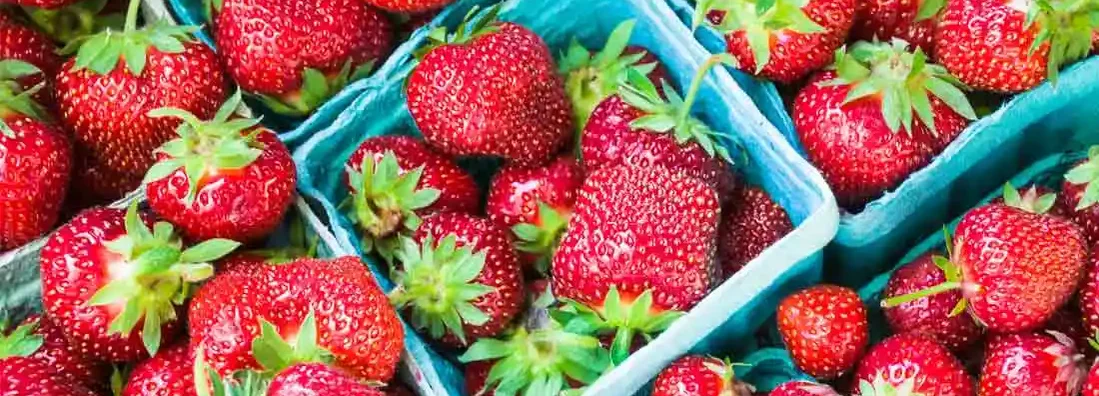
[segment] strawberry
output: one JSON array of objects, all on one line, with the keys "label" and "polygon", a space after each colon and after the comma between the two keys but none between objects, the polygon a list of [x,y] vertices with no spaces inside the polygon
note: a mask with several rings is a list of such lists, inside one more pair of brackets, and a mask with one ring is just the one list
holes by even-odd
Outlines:
[{"label": "strawberry", "polygon": [[633,31],[636,24],[636,20],[628,20],[619,24],[609,35],[602,49],[594,54],[574,39],[558,59],[558,72],[564,76],[566,91],[572,104],[575,125],[581,133],[589,118],[597,105],[608,97],[615,94],[620,84],[626,82],[629,70],[635,70],[648,77],[656,84],[667,78],[667,72],[651,52],[642,47],[628,45]]},{"label": "strawberry", "polygon": [[790,381],[780,385],[771,391],[767,396],[841,396],[837,392],[827,385],[820,384],[804,381]]},{"label": "strawberry", "polygon": [[727,52],[737,58],[739,70],[785,84],[791,84],[827,65],[832,58],[832,53],[843,44],[854,22],[857,5],[856,0],[790,0],[758,1],[700,0],[697,5],[693,23],[696,28],[706,21],[726,37]]},{"label": "strawberry", "polygon": [[36,94],[35,99],[41,104],[52,110],[56,105],[53,96],[53,79],[63,62],[62,58],[56,54],[56,49],[51,39],[38,31],[11,20],[5,21],[0,19],[0,60],[18,60],[31,64],[42,72],[20,78],[19,80],[24,91],[28,90],[42,82],[46,82],[44,88]]},{"label": "strawberry", "polygon": [[628,83],[620,85],[617,93],[602,101],[595,109],[585,128],[580,143],[583,163],[587,172],[623,164],[641,167],[659,166],[680,171],[703,180],[716,189],[724,201],[731,193],[735,182],[728,165],[731,160],[727,151],[717,139],[719,134],[690,113],[706,74],[717,64],[733,62],[729,55],[717,55],[707,60],[697,72],[685,98],[681,97],[670,86],[660,90],[647,78],[635,70],[628,72]]},{"label": "strawberry", "polygon": [[191,302],[188,321],[192,347],[198,357],[220,375],[228,375],[238,370],[263,368],[275,374],[293,363],[329,361],[357,378],[370,381],[386,381],[392,377],[403,348],[403,332],[398,318],[370,273],[358,257],[346,257],[333,260],[299,259],[286,264],[255,267],[250,270],[223,271],[202,287]]},{"label": "strawberry", "polygon": [[[981,329],[971,317],[952,312],[962,298],[961,291],[952,291],[915,301],[884,309],[884,316],[894,334],[913,332],[931,335],[944,345],[954,351],[962,351],[981,339]],[[923,255],[895,270],[890,277],[881,297],[886,299],[915,292],[944,283],[948,280],[942,271],[935,262],[948,260],[932,252]]]},{"label": "strawberry", "polygon": [[154,163],[153,150],[171,139],[180,121],[148,117],[149,110],[165,107],[184,109],[202,119],[211,117],[225,98],[227,81],[214,53],[209,47],[193,41],[189,34],[197,28],[172,26],[164,22],[157,22],[140,29],[135,28],[138,6],[132,5],[128,11],[125,31],[105,31],[79,41],[76,57],[64,64],[57,78],[58,102],[63,123],[73,135],[79,152],[92,167],[79,167],[73,189],[90,201],[99,203],[112,201],[139,187],[143,175]]},{"label": "strawberry", "polygon": [[426,218],[411,238],[402,238],[400,250],[396,254],[400,267],[393,277],[397,287],[390,295],[390,299],[398,309],[405,309],[411,318],[413,327],[448,345],[464,347],[481,338],[495,336],[505,330],[521,309],[525,294],[520,264],[507,231],[487,220],[463,213],[440,213]]},{"label": "strawberry", "polygon": [[69,141],[61,130],[46,121],[48,117],[45,110],[31,98],[42,87],[42,83],[27,91],[22,90],[15,80],[40,73],[34,65],[16,60],[0,60],[0,153],[0,183],[4,191],[0,213],[0,251],[12,249],[25,244],[47,233],[57,222],[68,185],[73,161]]},{"label": "strawberry", "polygon": [[164,349],[151,358],[138,363],[133,369],[122,391],[121,396],[154,396],[195,395],[194,364],[194,357],[188,343],[184,341]]},{"label": "strawberry", "polygon": [[990,340],[984,364],[981,371],[978,395],[984,396],[999,395],[1034,395],[1065,396],[1078,394],[1087,374],[1082,355],[1079,354],[1071,339],[1060,333],[1052,332],[1050,334],[1026,333],[997,335]]},{"label": "strawberry", "polygon": [[351,220],[363,230],[362,245],[366,252],[376,251],[389,262],[399,242],[396,237],[400,232],[409,233],[417,227],[423,215],[439,212],[454,212],[475,213],[479,207],[480,194],[473,178],[450,159],[429,149],[420,139],[404,136],[380,136],[366,139],[352,154],[346,165],[346,181],[350,196],[344,205],[352,208]]},{"label": "strawberry", "polygon": [[10,2],[20,6],[49,9],[54,9],[59,8],[76,3],[81,0],[14,0]]},{"label": "strawberry", "polygon": [[763,251],[793,231],[793,225],[783,207],[777,204],[767,192],[757,186],[741,185],[736,190],[733,196],[723,210],[718,243],[718,256],[723,275],[727,278],[732,276]]},{"label": "strawberry", "polygon": [[720,209],[716,192],[700,180],[659,167],[649,168],[620,166],[597,170],[590,174],[580,191],[568,229],[553,259],[552,274],[553,293],[569,302],[583,322],[588,322],[591,327],[617,334],[612,345],[612,358],[616,364],[627,358],[635,335],[650,335],[663,331],[677,318],[700,301],[718,284],[720,276],[714,255]]},{"label": "strawberry", "polygon": [[569,156],[563,156],[546,165],[532,168],[513,165],[503,167],[492,179],[487,198],[486,212],[490,220],[499,226],[510,230],[515,234],[517,241],[516,249],[522,252],[520,256],[526,267],[542,274],[548,273],[550,261],[573,210],[577,193],[584,180],[583,172],[577,162]]},{"label": "strawberry", "polygon": [[855,375],[859,385],[853,392],[853,396],[868,396],[890,394],[887,390],[894,390],[902,394],[901,390],[907,390],[915,394],[947,396],[968,396],[973,394],[973,380],[966,372],[961,362],[951,354],[950,350],[940,344],[933,337],[916,333],[908,333],[893,336],[882,341],[870,349],[859,365]]},{"label": "strawberry", "polygon": [[963,83],[976,89],[1005,93],[1015,93],[1033,88],[1048,78],[1055,82],[1059,68],[1089,54],[1091,36],[1099,26],[1099,20],[1095,20],[1096,5],[1088,0],[1057,0],[1038,2],[1011,2],[1000,0],[958,0],[948,2],[940,17],[934,39],[937,60]]},{"label": "strawberry", "polygon": [[440,9],[454,2],[456,0],[366,0],[366,2],[372,6],[391,12],[410,13],[418,13]]},{"label": "strawberry", "polygon": [[942,11],[945,1],[941,0],[874,0],[859,2],[854,25],[851,31],[851,37],[856,40],[883,40],[887,41],[896,38],[902,39],[914,47],[918,47],[926,54],[934,54],[933,47],[934,31],[938,14]]},{"label": "strawberry", "polygon": [[1082,227],[1085,236],[1089,243],[1099,242],[1099,205],[1095,205],[1099,200],[1099,146],[1093,146],[1088,151],[1088,158],[1079,162],[1065,174],[1059,203],[1067,209],[1071,219]]},{"label": "strawberry", "polygon": [[340,395],[349,396],[385,396],[384,392],[370,387],[344,372],[321,363],[306,363],[295,365],[278,374],[272,381],[265,395],[272,396]]},{"label": "strawberry", "polygon": [[1088,373],[1080,395],[1083,396],[1099,396],[1099,365],[1093,364]]},{"label": "strawberry", "polygon": [[[349,83],[367,76],[387,55],[393,45],[393,26],[382,13],[369,7],[360,0],[317,0],[307,3],[291,0],[224,0],[214,22],[214,37],[229,73],[242,89],[257,96],[268,107],[278,113],[294,116],[304,116],[310,114]],[[256,21],[264,21],[260,26],[255,25]]]},{"label": "strawberry", "polygon": [[950,137],[945,141],[953,140],[976,115],[955,81],[942,67],[928,63],[923,51],[908,52],[906,42],[896,39],[888,43],[857,42],[846,52],[836,51],[836,70],[817,73],[795,98],[792,115],[797,133],[809,160],[820,170],[842,206],[850,210],[860,210],[867,203],[900,184],[912,173],[926,165],[944,148],[936,136]]},{"label": "strawberry", "polygon": [[80,385],[91,390],[101,391],[107,389],[108,385],[105,381],[111,370],[110,364],[86,358],[79,354],[74,346],[66,339],[60,328],[47,318],[39,315],[33,315],[25,320],[9,334],[0,334],[0,362],[6,357],[19,356],[42,364],[49,368],[53,376],[63,380],[63,382]]},{"label": "strawberry", "polygon": [[1090,255],[1086,268],[1083,282],[1077,295],[1077,302],[1080,309],[1082,321],[1085,327],[1085,333],[1089,335],[1099,334],[1099,254],[1096,250],[1099,246],[1092,245],[1092,250],[1094,253]]},{"label": "strawberry", "polygon": [[866,309],[853,290],[835,285],[818,285],[792,294],[784,299],[778,307],[777,318],[779,332],[796,366],[806,373],[819,379],[834,379],[854,368],[867,346],[869,335]]},{"label": "strawberry", "polygon": [[0,355],[0,378],[5,378],[0,384],[0,394],[16,396],[96,396],[97,393],[54,373],[52,368],[46,363],[18,355],[6,356]]},{"label": "strawberry", "polygon": [[1023,210],[1028,212],[1040,214],[1047,214],[1069,218],[1071,211],[1068,206],[1062,199],[1058,199],[1058,194],[1050,189],[1041,185],[1033,184],[1024,187],[1021,192],[1009,183],[1005,183],[1003,195],[995,198],[989,203],[1000,203]]},{"label": "strawberry", "polygon": [[953,241],[953,251],[948,249],[949,260],[937,260],[936,265],[943,269],[947,282],[916,292],[883,300],[883,307],[891,307],[939,293],[960,289],[964,297],[953,310],[955,314],[968,307],[972,316],[991,331],[1003,333],[1036,330],[1053,315],[1074,293],[1084,273],[1088,251],[1079,227],[1063,218],[1036,214],[1000,204],[989,204],[969,211],[958,224]]},{"label": "strawberry", "polygon": [[689,355],[678,359],[661,371],[655,381],[652,396],[679,396],[684,395],[707,396],[751,396],[754,390],[752,386],[737,379],[734,372],[734,364],[728,361],[707,356]]},{"label": "strawberry", "polygon": [[[429,144],[451,155],[487,155],[526,165],[535,165],[549,161],[567,142],[573,130],[571,109],[561,81],[556,73],[553,59],[548,48],[539,36],[522,26],[512,23],[495,23],[498,6],[493,8],[467,31],[465,22],[453,33],[448,35],[443,27],[431,33],[431,37],[446,38],[440,43],[426,49],[419,63],[412,71],[406,83],[408,106],[413,118]],[[445,76],[449,84],[437,84],[439,76]]]},{"label": "strawberry", "polygon": [[246,243],[258,241],[272,232],[280,223],[293,201],[296,178],[295,166],[289,151],[272,131],[256,125],[260,121],[246,118],[229,120],[242,101],[239,90],[219,110],[212,120],[204,121],[183,109],[165,108],[152,111],[150,117],[176,117],[185,121],[177,130],[179,137],[164,144],[157,150],[158,162],[151,167],[144,178],[149,204],[157,214],[177,225],[185,237],[192,240],[226,238]]},{"label": "strawberry", "polygon": [[490,361],[473,361],[464,365],[464,369],[465,389],[468,395],[479,396],[494,396],[494,391],[491,395],[486,388],[486,381],[494,362]]}]

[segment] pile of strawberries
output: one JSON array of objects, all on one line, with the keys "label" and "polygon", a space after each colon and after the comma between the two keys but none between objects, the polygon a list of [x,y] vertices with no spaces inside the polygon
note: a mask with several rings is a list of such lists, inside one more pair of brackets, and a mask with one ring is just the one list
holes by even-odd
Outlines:
[{"label": "pile of strawberries", "polygon": [[1049,79],[1056,83],[1059,69],[1099,49],[1099,5],[1093,0],[1058,0],[1023,2],[996,0],[731,0],[698,0],[694,25],[708,24],[724,34],[728,53],[735,57],[743,71],[790,87],[795,94],[790,111],[799,141],[808,159],[823,174],[841,207],[853,213],[902,183],[910,174],[930,164],[978,115],[968,101],[966,90],[978,90],[996,94],[1014,94],[1030,89]]},{"label": "pile of strawberries", "polygon": [[[1017,190],[1008,183],[1002,196],[963,215],[952,235],[946,231],[946,249],[926,253],[892,272],[880,298],[884,319],[893,335],[869,347],[868,311],[855,291],[839,286],[821,285],[794,293],[779,304],[777,316],[779,331],[793,361],[800,370],[851,395],[914,394],[939,395],[1099,395],[1099,364],[1090,364],[1097,354],[1099,327],[1099,262],[1094,255],[1099,236],[1099,145],[1066,173],[1059,194],[1044,186],[1033,185]],[[747,386],[734,378],[731,364],[711,357],[689,355],[665,370],[657,381],[658,395],[681,395],[673,389],[697,383],[718,384],[734,393]],[[772,396],[837,394],[830,386],[806,382],[790,382],[770,392]]]}]

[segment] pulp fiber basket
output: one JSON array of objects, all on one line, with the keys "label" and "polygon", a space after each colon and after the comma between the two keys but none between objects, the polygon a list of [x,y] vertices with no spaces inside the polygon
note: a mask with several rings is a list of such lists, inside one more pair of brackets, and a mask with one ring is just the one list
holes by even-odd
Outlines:
[{"label": "pulp fiber basket", "polygon": [[[29,314],[42,311],[39,254],[48,237],[44,237],[19,249],[8,252],[0,257],[0,317],[10,317],[17,323]],[[303,221],[307,237],[319,239],[317,255],[321,258],[333,258],[354,255],[353,251],[346,250],[339,244],[303,198],[298,197],[295,201],[282,225],[268,240],[268,247],[286,246],[290,221]],[[399,371],[399,377],[420,395],[432,395],[417,362],[411,360],[411,355],[406,348],[402,356]],[[108,206],[115,208],[124,209],[134,200],[144,199],[141,189],[127,197]],[[409,326],[404,325],[404,331],[409,334],[413,331]]]},{"label": "pulp fiber basket", "polygon": [[[905,253],[905,248],[972,206],[988,191],[1037,160],[1055,153],[1082,149],[1099,141],[1099,109],[1094,100],[1099,94],[1099,57],[1093,56],[1063,70],[1057,86],[1047,83],[1012,98],[995,111],[970,125],[948,148],[926,167],[914,173],[897,188],[869,204],[859,213],[842,213],[836,239],[827,249],[826,279],[850,286],[863,284],[876,274],[885,270]],[[800,143],[789,114],[773,84],[734,72],[745,91],[758,93],[753,98],[761,110],[800,152]],[[716,53],[726,50],[724,40],[718,32],[709,28],[700,28],[694,37],[707,49]],[[683,22],[689,26],[694,8],[685,0],[668,0]]]},{"label": "pulp fiber basket", "polygon": [[[798,228],[767,251],[706,298],[667,331],[589,388],[590,395],[629,395],[644,387],[665,365],[688,351],[705,352],[729,349],[733,345],[751,341],[751,333],[760,326],[780,298],[791,291],[819,281],[823,246],[834,236],[839,214],[822,178],[787,144],[779,132],[758,112],[727,72],[717,69],[705,82],[695,109],[714,129],[734,135],[743,151],[727,140],[720,144],[747,157],[747,162],[738,166],[747,179],[762,186],[785,208]],[[644,0],[603,0],[585,1],[525,0],[505,3],[500,19],[519,23],[540,34],[557,54],[575,37],[590,48],[599,48],[616,25],[633,18],[637,23],[630,43],[648,47],[669,69],[673,85],[683,89],[708,55],[691,39],[689,31],[675,20],[673,13],[663,2]],[[371,85],[327,128],[318,132],[295,151],[295,159],[299,165],[301,191],[321,203],[333,227],[337,241],[347,249],[360,251],[358,233],[345,214],[336,207],[348,194],[344,184],[344,162],[362,141],[369,137],[390,134],[419,134],[407,108],[402,84],[416,61],[404,52],[397,65],[366,84]],[[427,343],[408,342],[417,362],[433,362],[424,372],[437,393],[464,394],[460,365],[456,365],[453,354],[441,353]],[[479,160],[464,164],[484,183],[495,169]],[[451,14],[435,20],[453,27],[464,13],[452,8]],[[407,49],[426,42],[426,30],[413,35]]]}]

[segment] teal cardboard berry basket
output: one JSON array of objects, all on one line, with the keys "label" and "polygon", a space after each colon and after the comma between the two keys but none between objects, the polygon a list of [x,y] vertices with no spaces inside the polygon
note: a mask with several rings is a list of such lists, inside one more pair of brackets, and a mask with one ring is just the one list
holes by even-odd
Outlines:
[{"label": "teal cardboard berry basket", "polygon": [[[630,395],[645,387],[664,366],[685,353],[721,351],[752,340],[752,335],[784,294],[819,281],[823,246],[834,236],[839,212],[820,175],[789,146],[778,131],[758,112],[746,95],[726,72],[718,70],[704,81],[695,112],[715,129],[736,137],[738,146],[727,140],[720,143],[735,154],[731,157],[748,159],[737,166],[748,179],[766,189],[789,214],[797,229],[767,250],[713,292],[673,326],[587,389],[589,395]],[[664,3],[644,0],[601,0],[582,2],[563,2],[551,0],[525,0],[505,2],[500,19],[520,23],[542,36],[556,54],[575,37],[589,48],[599,48],[617,24],[631,19],[636,21],[631,43],[649,48],[669,69],[672,84],[682,90],[709,55],[691,40],[689,31],[675,21],[671,10]],[[344,185],[344,162],[365,138],[387,134],[419,134],[406,106],[402,84],[416,61],[408,55],[369,86],[328,128],[320,131],[294,151],[301,175],[299,184],[303,193],[318,200],[331,221],[336,240],[347,248],[361,252],[359,233],[337,206],[348,194]],[[441,354],[417,335],[409,344],[416,361],[432,363],[424,371],[437,394],[464,394],[462,374],[452,355]],[[484,182],[494,170],[479,162],[469,169]],[[455,26],[463,12],[455,12],[437,21]],[[426,31],[416,32],[409,44],[414,47],[426,41]],[[373,262],[376,274],[382,274],[377,262]]]},{"label": "teal cardboard berry basket", "polygon": [[[849,286],[862,284],[891,265],[906,252],[904,248],[911,245],[946,221],[962,213],[980,199],[982,194],[1037,160],[1058,152],[1081,149],[1099,141],[1099,107],[1093,103],[1099,92],[1099,57],[1093,56],[1063,70],[1056,86],[1049,82],[1012,98],[990,114],[973,123],[942,153],[929,165],[913,174],[898,187],[870,203],[859,213],[842,213],[836,238],[826,250],[825,278]],[[744,90],[757,93],[752,98],[760,109],[796,149],[801,151],[800,142],[787,109],[774,84],[733,71]],[[695,39],[708,50],[717,53],[725,51],[725,40],[713,29],[701,26],[695,33]],[[687,0],[667,0],[686,26],[690,26],[694,8]]]}]

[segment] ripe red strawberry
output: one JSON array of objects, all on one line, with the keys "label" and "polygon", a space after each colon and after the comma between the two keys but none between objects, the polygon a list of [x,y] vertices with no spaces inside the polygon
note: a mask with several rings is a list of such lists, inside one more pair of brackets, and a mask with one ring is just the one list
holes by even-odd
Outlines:
[{"label": "ripe red strawberry", "polygon": [[960,289],[964,298],[954,310],[958,313],[967,306],[974,318],[990,330],[1003,333],[1027,331],[1039,328],[1071,297],[1083,276],[1088,252],[1079,227],[1064,218],[1035,214],[1000,204],[990,204],[969,211],[958,224],[953,241],[953,251],[949,251],[950,260],[937,263],[943,269],[947,282],[913,293],[884,300],[883,307],[893,306],[943,292]]},{"label": "ripe red strawberry", "polygon": [[[403,347],[403,332],[398,318],[370,273],[358,258],[347,257],[334,260],[303,259],[280,265],[256,268],[252,271],[224,271],[203,286],[192,300],[189,311],[189,328],[192,346],[197,356],[223,376],[239,370],[263,368],[277,372],[289,363],[323,361],[328,355],[336,366],[363,380],[384,382],[392,378]],[[253,342],[258,336],[266,346],[262,351],[293,352],[293,356],[263,352],[258,355],[253,350]],[[313,346],[303,348],[290,347],[300,341]]]},{"label": "ripe red strawberry", "polygon": [[727,278],[732,276],[763,251],[781,239],[793,230],[793,225],[784,208],[774,202],[769,194],[759,187],[750,185],[740,185],[723,211],[718,242],[718,259],[721,266],[723,275]]},{"label": "ripe red strawberry", "polygon": [[902,389],[918,394],[945,396],[969,396],[973,394],[974,381],[966,372],[961,362],[947,349],[930,336],[917,333],[909,333],[892,336],[872,347],[861,361],[855,374],[858,385],[853,391],[852,396],[868,396],[888,394],[891,389],[903,394]]},{"label": "ripe red strawberry", "polygon": [[62,122],[74,136],[78,150],[91,167],[78,167],[73,190],[89,201],[99,203],[112,201],[139,187],[143,176],[155,160],[151,153],[158,147],[172,138],[174,129],[181,123],[177,120],[148,117],[147,112],[158,108],[171,107],[185,110],[204,120],[212,117],[226,96],[226,78],[213,51],[203,44],[191,41],[190,33],[195,28],[170,26],[162,22],[135,29],[137,7],[130,7],[125,31],[106,31],[90,37],[81,44],[75,58],[64,65],[57,78],[58,101]]},{"label": "ripe red strawberry", "polygon": [[572,104],[575,126],[581,133],[597,105],[610,96],[616,94],[618,86],[626,82],[629,70],[634,70],[649,77],[651,81],[659,86],[661,81],[667,79],[667,72],[652,53],[643,47],[629,45],[630,40],[636,21],[628,20],[619,24],[609,35],[602,49],[594,54],[577,41],[572,41],[567,49],[558,57],[558,72],[564,76],[566,91]]},{"label": "ripe red strawberry", "polygon": [[398,309],[406,310],[414,328],[427,333],[432,338],[453,346],[464,347],[481,338],[494,336],[509,328],[509,324],[521,309],[525,296],[521,267],[508,232],[488,220],[463,213],[439,213],[426,218],[411,238],[402,238],[400,250],[396,254],[400,269],[392,276],[398,287],[390,293],[390,299]]},{"label": "ripe red strawberry", "polygon": [[14,60],[0,60],[0,154],[0,183],[3,187],[3,208],[0,212],[0,251],[12,249],[25,244],[43,235],[51,229],[57,221],[68,186],[73,161],[69,141],[61,130],[47,122],[46,111],[31,98],[36,89],[21,91],[16,82],[18,78],[38,74],[37,69],[31,64]]},{"label": "ripe red strawberry", "polygon": [[[597,170],[589,175],[580,192],[568,229],[553,259],[552,290],[556,296],[572,301],[581,318],[595,319],[594,327],[617,335],[611,349],[616,364],[627,357],[635,335],[660,333],[677,318],[704,298],[720,281],[720,270],[715,262],[716,238],[720,213],[717,193],[700,180],[659,167],[647,168],[620,166]],[[648,312],[642,317],[626,314],[629,312]]]},{"label": "ripe red strawberry", "polygon": [[737,58],[739,70],[785,84],[791,84],[828,64],[832,59],[833,52],[843,44],[855,20],[857,2],[853,0],[790,0],[725,2],[713,0],[702,0],[696,7],[694,26],[699,26],[705,20],[725,36],[728,52]]},{"label": "ripe red strawberry", "polygon": [[[941,343],[954,351],[962,351],[981,339],[981,329],[969,315],[952,312],[962,299],[962,293],[956,290],[884,309],[884,316],[894,334],[914,332],[932,335]],[[886,299],[915,292],[944,283],[947,279],[942,270],[936,265],[935,260],[948,260],[932,252],[921,256],[913,261],[902,266],[894,271],[881,297]]]},{"label": "ripe red strawberry", "polygon": [[804,381],[790,381],[783,384],[771,391],[767,396],[841,396],[837,392],[827,385],[820,384]]},{"label": "ripe red strawberry", "polygon": [[359,380],[337,369],[321,363],[307,363],[295,365],[278,374],[272,381],[267,390],[266,395],[273,396],[339,395],[350,396],[386,396],[384,392],[366,385]]},{"label": "ripe red strawberry", "polygon": [[751,396],[754,388],[750,385],[740,381],[735,376],[733,364],[728,361],[706,356],[694,355],[689,355],[680,358],[662,370],[656,379],[652,392],[652,396],[679,396],[683,395],[706,396]]},{"label": "ripe red strawberry", "polygon": [[393,45],[393,26],[382,13],[369,7],[362,0],[316,0],[306,3],[294,0],[224,0],[214,22],[214,37],[229,73],[243,90],[256,95],[270,108],[279,113],[295,116],[308,115],[341,90],[345,85],[368,75],[374,67],[382,63]]},{"label": "ripe red strawberry", "polygon": [[41,253],[41,272],[44,308],[69,340],[81,340],[73,346],[84,356],[114,362],[132,362],[154,354],[167,341],[171,341],[180,329],[179,315],[190,288],[213,273],[212,261],[225,255],[240,244],[230,240],[214,239],[184,250],[170,223],[160,222],[152,226],[151,216],[139,214],[135,202],[128,211],[104,208],[87,210],[53,233]]},{"label": "ripe red strawberry", "polygon": [[1078,395],[1086,376],[1086,367],[1072,340],[1062,334],[1051,332],[1050,334],[1026,333],[996,335],[990,340],[984,364],[981,371],[978,395],[984,396],[1001,395],[1034,395],[1065,396]]},{"label": "ripe red strawberry", "polygon": [[14,0],[10,2],[20,6],[49,9],[55,9],[67,6],[76,3],[81,0]]},{"label": "ripe red strawberry", "polygon": [[866,309],[853,290],[835,285],[818,285],[795,293],[785,298],[778,307],[777,317],[779,332],[797,367],[808,374],[822,380],[836,378],[854,368],[867,346],[869,335]]},{"label": "ripe red strawberry", "polygon": [[522,253],[520,257],[526,267],[542,274],[548,273],[550,261],[572,213],[577,193],[584,181],[583,171],[575,160],[568,156],[563,156],[544,166],[526,167],[514,165],[505,166],[493,177],[488,193],[486,212],[490,220],[499,226],[512,231],[516,237],[516,248]]},{"label": "ripe red strawberry", "polygon": [[6,334],[0,333],[0,358],[18,356],[39,362],[49,368],[54,376],[68,383],[77,384],[94,391],[106,391],[109,387],[106,381],[111,371],[110,365],[104,362],[93,360],[80,355],[74,346],[66,339],[60,328],[47,318],[39,315],[33,315],[25,320],[11,332]]},{"label": "ripe red strawberry", "polygon": [[1006,183],[1004,189],[1003,196],[994,198],[990,203],[1000,203],[1032,213],[1043,214],[1049,214],[1069,218],[1071,211],[1063,199],[1058,199],[1058,194],[1050,189],[1041,185],[1033,184],[1023,187],[1020,191],[1009,183]]},{"label": "ripe red strawberry", "polygon": [[40,32],[16,22],[12,20],[0,20],[0,60],[17,60],[26,62],[38,68],[41,72],[18,79],[24,90],[28,90],[42,82],[47,82],[42,90],[35,95],[35,99],[41,104],[52,110],[55,109],[53,79],[63,62],[62,58],[56,54],[56,48],[49,38]]},{"label": "ripe red strawberry", "polygon": [[860,210],[867,203],[900,184],[912,173],[926,165],[945,147],[944,143],[953,140],[976,115],[961,90],[953,85],[955,81],[942,67],[928,63],[922,51],[908,52],[906,42],[895,40],[889,43],[856,42],[846,54],[837,52],[836,70],[818,73],[796,96],[792,113],[797,133],[809,159],[821,172],[832,188],[840,205],[850,210]]},{"label": "ripe red strawberry", "polygon": [[363,230],[362,246],[366,252],[376,251],[388,261],[392,261],[393,250],[398,247],[397,234],[414,232],[423,215],[439,212],[475,213],[479,207],[480,194],[473,178],[449,158],[430,149],[420,140],[405,136],[381,136],[368,138],[353,152],[346,165],[346,181],[350,196],[345,204],[351,207],[351,220]]},{"label": "ripe red strawberry", "polygon": [[1090,255],[1088,262],[1086,266],[1084,278],[1077,297],[1077,302],[1080,309],[1082,321],[1085,327],[1085,333],[1089,336],[1099,334],[1099,255],[1099,251],[1095,251],[1099,246],[1092,245],[1093,254]]},{"label": "ripe red strawberry", "polygon": [[470,395],[521,394],[535,394],[558,395],[567,389],[576,389],[594,382],[610,368],[609,351],[601,347],[599,338],[573,333],[561,328],[555,321],[545,327],[533,330],[522,326],[517,327],[513,333],[502,339],[484,338],[473,344],[459,359],[466,364],[466,387]]},{"label": "ripe red strawberry", "polygon": [[945,1],[931,0],[872,0],[874,1],[859,1],[854,24],[851,31],[851,37],[856,40],[870,41],[875,39],[886,41],[896,38],[902,39],[914,47],[920,48],[927,54],[934,54],[933,47],[934,31],[938,14],[942,11]]},{"label": "ripe red strawberry", "polygon": [[369,4],[375,7],[383,9],[391,12],[410,13],[416,13],[440,9],[456,0],[364,0]]},{"label": "ripe red strawberry", "polygon": [[1083,396],[1099,396],[1099,365],[1093,364],[1088,373],[1080,395]]},{"label": "ripe red strawberry", "polygon": [[1099,26],[1099,21],[1089,17],[1089,12],[1094,12],[1094,7],[1085,1],[1057,0],[1046,2],[1011,2],[1000,0],[960,0],[948,2],[942,13],[935,34],[936,59],[963,83],[976,89],[1006,93],[1020,92],[1036,86],[1048,77],[1055,81],[1058,69],[1085,56],[1089,53],[1092,34]]},{"label": "ripe red strawberry", "polygon": [[494,362],[490,361],[473,361],[464,365],[464,371],[465,387],[467,395],[486,396],[494,396],[494,390],[491,394],[485,387],[488,375],[493,366]]},{"label": "ripe red strawberry", "polygon": [[635,70],[628,72],[628,83],[620,84],[618,92],[604,100],[596,107],[584,130],[580,143],[584,168],[588,172],[619,165],[645,167],[658,166],[676,170],[701,179],[717,190],[723,200],[731,194],[734,186],[734,177],[729,169],[730,155],[717,139],[719,134],[690,113],[704,78],[711,68],[720,63],[733,62],[729,55],[717,55],[707,60],[697,72],[685,98],[681,97],[670,87],[660,90],[647,78]]},{"label": "ripe red strawberry", "polygon": [[195,395],[194,364],[194,357],[188,342],[184,341],[164,349],[151,358],[138,363],[133,369],[122,391],[121,396],[158,396]]},{"label": "ripe red strawberry", "polygon": [[52,368],[47,364],[35,359],[26,358],[18,355],[6,356],[0,355],[0,378],[4,378],[4,381],[0,381],[0,394],[16,396],[97,396],[97,393],[54,373]]},{"label": "ripe red strawberry", "polygon": [[1065,174],[1059,201],[1068,211],[1070,218],[1082,228],[1086,239],[1090,243],[1099,242],[1099,205],[1095,205],[1099,200],[1099,146],[1092,146],[1088,152],[1088,158],[1079,162]]},{"label": "ripe red strawberry", "polygon": [[[573,130],[571,108],[549,50],[540,37],[522,26],[512,23],[495,23],[497,6],[476,23],[471,32],[460,30],[447,36],[444,28],[432,34],[446,36],[445,42],[427,50],[407,80],[408,107],[419,129],[430,144],[451,155],[487,155],[526,165],[535,165],[549,161],[567,142]],[[448,84],[437,84],[439,76],[447,76]]]},{"label": "ripe red strawberry", "polygon": [[229,119],[242,101],[239,90],[221,108],[211,121],[202,121],[185,110],[168,108],[155,110],[149,114],[153,117],[178,117],[186,122],[177,131],[179,137],[166,143],[157,150],[158,162],[151,167],[144,178],[149,204],[156,213],[179,227],[183,235],[191,240],[225,238],[246,243],[258,241],[274,231],[291,205],[295,194],[296,176],[295,166],[289,151],[274,132],[257,125],[258,119]]}]

